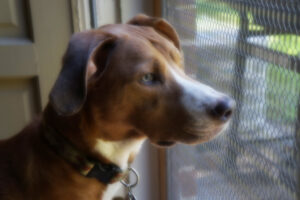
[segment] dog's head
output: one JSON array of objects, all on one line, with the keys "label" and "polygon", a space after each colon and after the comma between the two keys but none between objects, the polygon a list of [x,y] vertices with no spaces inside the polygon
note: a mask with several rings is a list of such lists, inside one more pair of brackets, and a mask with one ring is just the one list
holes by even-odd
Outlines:
[{"label": "dog's head", "polygon": [[173,27],[162,19],[148,17],[144,15],[138,15],[126,24],[122,25],[107,25],[91,31],[75,34],[70,41],[68,49],[65,55],[62,71],[50,94],[50,102],[57,113],[64,116],[75,115],[82,112],[90,114],[88,121],[90,128],[97,132],[92,136],[109,140],[121,140],[126,138],[147,136],[153,144],[168,145],[178,142],[193,144],[208,141],[219,133],[227,123],[231,116],[234,105],[234,101],[227,96],[203,84],[188,77],[184,72],[183,56],[181,52],[179,39]]}]

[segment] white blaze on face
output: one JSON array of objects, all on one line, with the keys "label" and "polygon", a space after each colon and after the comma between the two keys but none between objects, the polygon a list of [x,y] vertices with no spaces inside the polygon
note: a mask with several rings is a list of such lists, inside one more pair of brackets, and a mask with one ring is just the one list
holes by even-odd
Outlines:
[{"label": "white blaze on face", "polygon": [[171,73],[176,82],[179,84],[182,89],[183,93],[183,95],[181,99],[183,105],[189,113],[195,116],[203,115],[207,107],[214,104],[221,98],[225,95],[219,92],[218,92],[210,87],[195,80],[194,80],[186,75],[181,71],[179,69],[175,69],[171,67],[169,67]]}]

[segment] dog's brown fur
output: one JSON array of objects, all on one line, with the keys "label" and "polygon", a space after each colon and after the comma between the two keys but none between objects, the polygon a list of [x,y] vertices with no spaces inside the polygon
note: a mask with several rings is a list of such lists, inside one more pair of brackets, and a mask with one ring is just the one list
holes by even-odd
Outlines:
[{"label": "dog's brown fur", "polygon": [[[158,143],[162,141],[197,143],[205,141],[214,135],[208,132],[199,136],[191,134],[183,134],[193,121],[192,117],[179,102],[182,94],[181,88],[172,76],[167,67],[171,65],[178,66],[173,69],[182,73],[183,63],[178,36],[172,27],[164,20],[139,15],[124,25],[110,25],[104,26],[99,29],[76,34],[72,38],[64,58],[62,71],[50,95],[50,102],[45,109],[41,118],[35,120],[17,135],[10,139],[0,142],[0,200],[7,200],[100,200],[106,186],[95,179],[82,176],[42,141],[41,136],[45,130],[45,125],[54,127],[70,141],[80,151],[103,162],[109,162],[109,158],[106,158],[97,152],[94,147],[97,139],[109,141],[120,141],[128,139],[140,139],[149,138],[152,143]],[[152,73],[159,74],[157,85],[148,87],[139,82],[144,73]],[[213,120],[215,131],[223,122]]]}]

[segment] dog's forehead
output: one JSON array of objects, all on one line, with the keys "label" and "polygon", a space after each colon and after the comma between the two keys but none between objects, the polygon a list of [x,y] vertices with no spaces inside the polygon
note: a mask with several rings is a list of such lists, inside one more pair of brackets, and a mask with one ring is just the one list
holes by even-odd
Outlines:
[{"label": "dog's forehead", "polygon": [[135,37],[142,37],[146,38],[150,36],[162,40],[164,40],[164,38],[159,35],[152,27],[146,26],[138,26],[127,24],[111,24],[100,27],[98,30],[101,31],[120,37],[124,37],[125,36],[130,37],[128,36]]},{"label": "dog's forehead", "polygon": [[158,32],[154,28],[146,26],[138,26],[126,24],[115,24],[113,25],[107,25],[100,28],[99,30],[106,32],[106,33],[114,35],[123,40],[125,45],[133,51],[138,50],[140,54],[146,52],[147,47],[149,51],[149,44],[157,50],[164,54],[171,55],[172,58],[177,57],[181,57],[181,53],[174,45],[171,41],[164,37]]}]

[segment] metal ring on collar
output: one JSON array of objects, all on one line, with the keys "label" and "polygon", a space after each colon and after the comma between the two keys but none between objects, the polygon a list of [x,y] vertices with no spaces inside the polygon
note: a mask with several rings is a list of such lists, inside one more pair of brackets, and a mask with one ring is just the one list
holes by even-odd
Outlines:
[{"label": "metal ring on collar", "polygon": [[135,182],[131,183],[127,183],[123,180],[119,181],[127,188],[133,188],[138,184],[139,180],[139,176],[137,171],[133,168],[129,167],[128,170],[127,178],[128,177],[129,177],[131,171],[135,177]]}]

